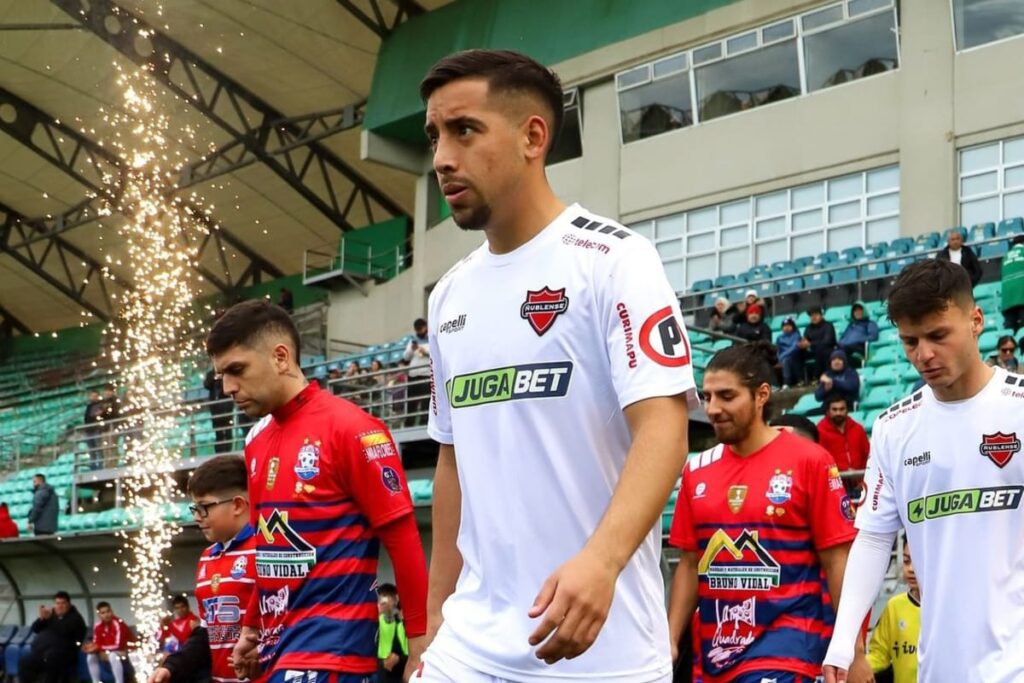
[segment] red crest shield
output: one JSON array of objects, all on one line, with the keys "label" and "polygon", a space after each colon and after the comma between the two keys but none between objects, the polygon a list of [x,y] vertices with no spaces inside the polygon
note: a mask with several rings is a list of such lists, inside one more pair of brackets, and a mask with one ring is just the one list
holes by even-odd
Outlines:
[{"label": "red crest shield", "polygon": [[989,458],[994,464],[1001,468],[1005,467],[1014,455],[1021,450],[1021,443],[1015,433],[1007,434],[998,432],[982,436],[982,442],[979,449],[982,455]]},{"label": "red crest shield", "polygon": [[550,329],[558,315],[562,314],[568,309],[569,300],[565,295],[565,288],[553,290],[546,286],[539,290],[527,292],[526,300],[521,307],[521,317],[527,320],[538,336],[542,336]]}]

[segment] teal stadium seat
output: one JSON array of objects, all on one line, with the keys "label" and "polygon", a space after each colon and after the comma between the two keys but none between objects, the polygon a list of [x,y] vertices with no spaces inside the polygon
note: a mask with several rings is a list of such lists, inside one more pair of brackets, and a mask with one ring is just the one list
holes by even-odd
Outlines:
[{"label": "teal stadium seat", "polygon": [[1024,220],[1018,216],[1017,218],[1006,219],[1000,222],[997,228],[997,236],[1002,237],[1006,237],[1019,234],[1024,233]]}]

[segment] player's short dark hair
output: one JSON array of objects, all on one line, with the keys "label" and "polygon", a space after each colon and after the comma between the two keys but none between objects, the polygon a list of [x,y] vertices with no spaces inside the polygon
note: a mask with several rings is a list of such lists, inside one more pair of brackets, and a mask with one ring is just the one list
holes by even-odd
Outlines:
[{"label": "player's short dark hair", "polygon": [[905,267],[897,277],[887,298],[888,317],[896,324],[901,320],[915,323],[930,315],[947,310],[952,303],[967,309],[974,305],[973,289],[966,269],[945,259],[931,259],[914,262]]},{"label": "player's short dark hair", "polygon": [[[752,395],[763,384],[771,384],[774,378],[774,366],[778,363],[776,347],[769,342],[763,340],[750,343],[737,344],[716,353],[708,364],[705,372],[718,371],[728,371],[736,375],[742,384],[750,390]],[[766,421],[771,417],[772,403],[770,399],[763,408],[762,419]]]},{"label": "player's short dark hair", "polygon": [[183,605],[189,608],[189,602],[187,597],[181,595],[173,597],[172,602],[172,606]]},{"label": "player's short dark hair", "polygon": [[383,597],[392,597],[397,599],[398,595],[397,588],[393,583],[382,583],[377,586],[377,595]]},{"label": "player's short dark hair", "polygon": [[67,602],[71,603],[71,598],[68,592],[62,590],[58,591],[54,594],[54,600],[61,599]]},{"label": "player's short dark hair", "polygon": [[245,461],[241,456],[233,455],[217,455],[202,463],[192,474],[188,482],[188,493],[194,497],[198,497],[218,493],[245,493],[247,489],[247,475]]},{"label": "player's short dark hair", "polygon": [[550,69],[522,53],[506,50],[472,49],[450,54],[433,65],[420,83],[420,95],[425,102],[438,89],[454,81],[466,78],[483,78],[488,82],[488,93],[503,94],[529,94],[538,97],[549,111],[551,127],[548,151],[554,146],[555,140],[561,131],[563,119],[563,91],[559,77]]},{"label": "player's short dark hair", "polygon": [[219,354],[236,345],[253,346],[261,336],[280,335],[288,338],[297,364],[299,359],[300,339],[298,331],[290,315],[282,308],[264,299],[255,299],[241,302],[228,309],[215,323],[206,338],[206,350],[209,355]]},{"label": "player's short dark hair", "polygon": [[828,410],[833,404],[842,401],[849,411],[850,403],[848,399],[845,395],[838,393],[831,393],[825,397],[823,404]]},{"label": "player's short dark hair", "polygon": [[110,609],[111,607],[110,603],[105,601],[100,601],[102,602],[97,603],[95,608],[97,612],[105,608]]},{"label": "player's short dark hair", "polygon": [[38,472],[32,476],[34,477],[32,478],[37,478],[41,479],[44,483],[46,482],[46,478],[45,474]]},{"label": "player's short dark hair", "polygon": [[789,427],[803,436],[811,440],[815,443],[820,443],[820,438],[817,428],[813,421],[802,415],[794,413],[787,413],[771,419],[770,426],[777,427]]}]

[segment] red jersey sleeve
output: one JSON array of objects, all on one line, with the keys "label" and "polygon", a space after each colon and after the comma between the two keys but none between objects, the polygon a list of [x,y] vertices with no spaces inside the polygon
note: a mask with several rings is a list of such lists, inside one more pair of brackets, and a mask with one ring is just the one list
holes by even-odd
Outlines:
[{"label": "red jersey sleeve", "polygon": [[807,459],[805,478],[807,489],[809,521],[815,548],[821,550],[852,541],[857,534],[853,525],[854,509],[841,480],[834,471],[835,464],[832,458],[827,452],[819,448]]},{"label": "red jersey sleeve", "polygon": [[387,428],[377,420],[367,416],[357,424],[348,426],[342,433],[337,451],[343,476],[342,486],[352,495],[372,527],[377,528],[413,511],[413,507],[406,478],[398,450]]},{"label": "red jersey sleeve", "polygon": [[693,525],[693,518],[690,503],[690,494],[686,474],[686,465],[684,469],[670,529],[669,540],[670,545],[685,551],[696,551],[698,547],[696,531]]}]

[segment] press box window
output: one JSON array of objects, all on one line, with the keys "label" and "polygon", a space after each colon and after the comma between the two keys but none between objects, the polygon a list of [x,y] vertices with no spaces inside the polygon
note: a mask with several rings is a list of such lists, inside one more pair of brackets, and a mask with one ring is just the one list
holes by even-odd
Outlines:
[{"label": "press box window", "polygon": [[546,163],[550,165],[573,159],[582,157],[582,115],[578,88],[574,88],[565,92],[563,96],[564,106],[564,115],[561,133],[556,138],[554,146],[549,152]]},{"label": "press box window", "polygon": [[619,101],[622,141],[626,143],[692,125],[693,117],[689,78],[689,57],[687,53],[680,53],[617,75],[616,82]]}]

